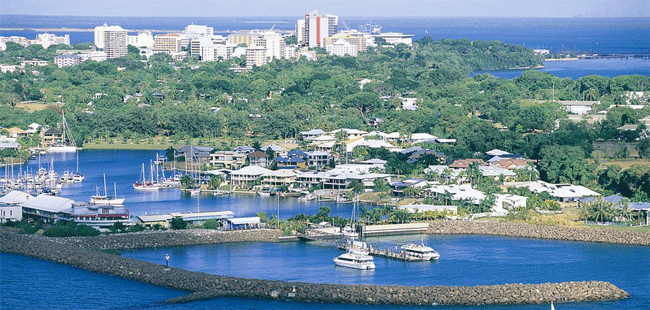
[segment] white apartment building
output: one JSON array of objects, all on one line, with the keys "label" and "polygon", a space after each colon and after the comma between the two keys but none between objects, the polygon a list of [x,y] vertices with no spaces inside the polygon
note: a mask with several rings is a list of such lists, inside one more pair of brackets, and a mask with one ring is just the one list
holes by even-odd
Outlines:
[{"label": "white apartment building", "polygon": [[212,45],[201,47],[199,54],[201,61],[215,61],[226,60],[232,58],[233,52],[235,46],[228,44],[216,44]]},{"label": "white apartment building", "polygon": [[333,44],[340,39],[344,40],[353,45],[357,46],[358,51],[366,51],[368,45],[372,46],[374,43],[374,38],[369,34],[363,33],[356,30],[351,30],[347,31],[342,31],[338,33],[324,39],[324,43],[325,47]]},{"label": "white apartment building", "polygon": [[30,43],[33,44],[39,44],[45,49],[52,45],[61,44],[70,45],[70,38],[68,34],[67,34],[63,36],[58,36],[53,34],[45,33],[41,33],[43,34],[38,34],[35,40],[31,40]]},{"label": "white apartment building", "polygon": [[246,49],[246,67],[250,69],[250,68],[262,66],[268,63],[267,58],[266,51],[266,47],[253,46]]},{"label": "white apartment building", "polygon": [[358,57],[358,47],[355,45],[353,45],[343,39],[339,39],[334,43],[326,46],[326,50],[330,55],[341,56],[341,57],[346,55],[354,57]]},{"label": "white apartment building", "polygon": [[305,15],[305,31],[303,39],[304,45],[311,47],[324,47],[323,41],[326,37],[330,37],[338,32],[338,15],[322,14],[315,10]]},{"label": "white apartment building", "polygon": [[154,37],[153,49],[157,51],[166,51],[170,53],[176,53],[180,52],[182,47],[181,42],[181,35],[174,33],[169,33],[167,34],[159,34]]},{"label": "white apartment building", "polygon": [[295,35],[297,39],[297,43],[298,45],[302,45],[304,44],[305,30],[305,19],[300,19],[296,21],[295,31]]},{"label": "white apartment building", "polygon": [[391,32],[387,32],[389,33],[384,33],[372,35],[376,38],[383,38],[386,42],[387,43],[393,45],[405,44],[409,46],[412,46],[412,39],[413,35],[403,34],[404,33]]},{"label": "white apartment building", "polygon": [[81,56],[77,55],[60,55],[54,57],[54,63],[59,67],[75,66],[82,63],[83,62],[83,58]]},{"label": "white apartment building", "polygon": [[191,37],[211,37],[214,35],[214,31],[213,27],[209,27],[205,25],[188,25],[185,29],[183,34],[187,35]]},{"label": "white apartment building", "polygon": [[103,49],[104,47],[104,31],[109,27],[107,24],[103,24],[105,25],[95,27],[94,30],[94,45],[99,49]]},{"label": "white apartment building", "polygon": [[127,31],[119,26],[110,26],[106,27],[103,27],[103,48],[107,55],[107,58],[115,58],[123,56],[127,54]]},{"label": "white apartment building", "polygon": [[128,45],[132,45],[140,49],[150,49],[153,47],[154,43],[154,39],[152,33],[149,31],[145,30],[140,32],[139,31],[137,35],[131,35],[127,36],[127,43]]},{"label": "white apartment building", "polygon": [[24,47],[26,47],[30,45],[30,40],[24,37],[14,36],[11,36],[7,37],[0,37],[0,42],[5,43],[10,42],[18,44]]}]

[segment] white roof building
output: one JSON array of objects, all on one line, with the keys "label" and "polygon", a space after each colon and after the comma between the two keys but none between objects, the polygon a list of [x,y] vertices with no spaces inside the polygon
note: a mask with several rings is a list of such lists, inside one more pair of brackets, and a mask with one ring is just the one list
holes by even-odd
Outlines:
[{"label": "white roof building", "polygon": [[487,152],[485,153],[488,155],[493,156],[497,156],[511,154],[508,152],[497,149],[494,149]]},{"label": "white roof building", "polygon": [[552,196],[564,202],[574,201],[580,198],[594,196],[600,196],[600,194],[583,186],[568,184],[553,184],[541,181],[536,181],[532,182],[517,182],[510,185],[516,187],[527,187],[534,193],[548,192]]},{"label": "white roof building", "polygon": [[471,200],[473,204],[478,204],[487,197],[484,193],[471,187],[471,185],[464,184],[466,185],[434,185],[426,190],[432,193],[435,197],[440,197],[447,192],[451,194],[451,200]]}]

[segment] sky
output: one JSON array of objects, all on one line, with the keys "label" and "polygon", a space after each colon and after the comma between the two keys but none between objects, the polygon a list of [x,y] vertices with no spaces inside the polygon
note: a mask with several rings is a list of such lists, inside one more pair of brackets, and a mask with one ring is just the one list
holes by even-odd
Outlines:
[{"label": "sky", "polygon": [[294,0],[0,0],[0,14],[56,15],[97,16],[186,16],[209,17],[232,16],[300,16],[315,9],[327,13],[343,16],[380,17],[404,16],[459,17],[645,17],[650,17],[650,0],[407,0],[328,0],[316,1]]}]

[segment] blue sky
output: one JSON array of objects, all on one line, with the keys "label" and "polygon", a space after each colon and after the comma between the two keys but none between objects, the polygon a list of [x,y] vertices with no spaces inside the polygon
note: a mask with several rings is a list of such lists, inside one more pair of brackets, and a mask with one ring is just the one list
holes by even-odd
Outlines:
[{"label": "blue sky", "polygon": [[454,17],[458,16],[511,17],[650,17],[650,1],[646,0],[412,0],[408,1],[394,0],[333,0],[315,1],[293,0],[110,0],[0,0],[0,14],[56,15],[103,16],[199,16],[203,17],[218,16],[300,16],[316,8],[321,11],[342,16],[386,17],[395,16],[443,16]]}]

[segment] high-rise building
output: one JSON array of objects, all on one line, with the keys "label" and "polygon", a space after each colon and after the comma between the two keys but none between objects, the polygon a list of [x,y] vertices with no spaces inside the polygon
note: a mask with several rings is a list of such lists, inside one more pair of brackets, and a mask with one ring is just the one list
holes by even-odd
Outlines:
[{"label": "high-rise building", "polygon": [[181,35],[174,33],[167,34],[159,34],[154,37],[154,42],[153,49],[157,51],[166,51],[172,53],[176,53],[181,51]]},{"label": "high-rise building", "polygon": [[315,10],[305,15],[305,22],[304,45],[311,47],[324,47],[323,40],[327,37],[331,36],[337,33],[338,29],[338,16],[327,14],[321,14],[316,10]]},{"label": "high-rise building", "polygon": [[128,45],[132,45],[140,49],[149,49],[153,47],[154,41],[153,36],[151,32],[146,30],[140,32],[139,31],[137,35],[131,35],[127,36],[127,43]]},{"label": "high-rise building", "polygon": [[105,25],[95,27],[94,30],[94,45],[99,49],[103,49],[104,47],[104,33],[105,29],[109,27],[107,24],[103,24]]},{"label": "high-rise building", "polygon": [[305,28],[305,19],[300,19],[299,21],[298,19],[295,28],[295,35],[297,40],[297,44],[299,45],[303,45],[304,44]]},{"label": "high-rise building", "polygon": [[107,58],[115,58],[123,56],[128,53],[127,44],[127,31],[119,26],[111,26],[103,28],[104,37],[103,41],[104,49],[107,55]]},{"label": "high-rise building", "polygon": [[211,37],[214,35],[214,31],[213,27],[209,27],[205,25],[188,25],[185,29],[183,33],[183,34],[188,36],[192,38],[197,37]]}]

